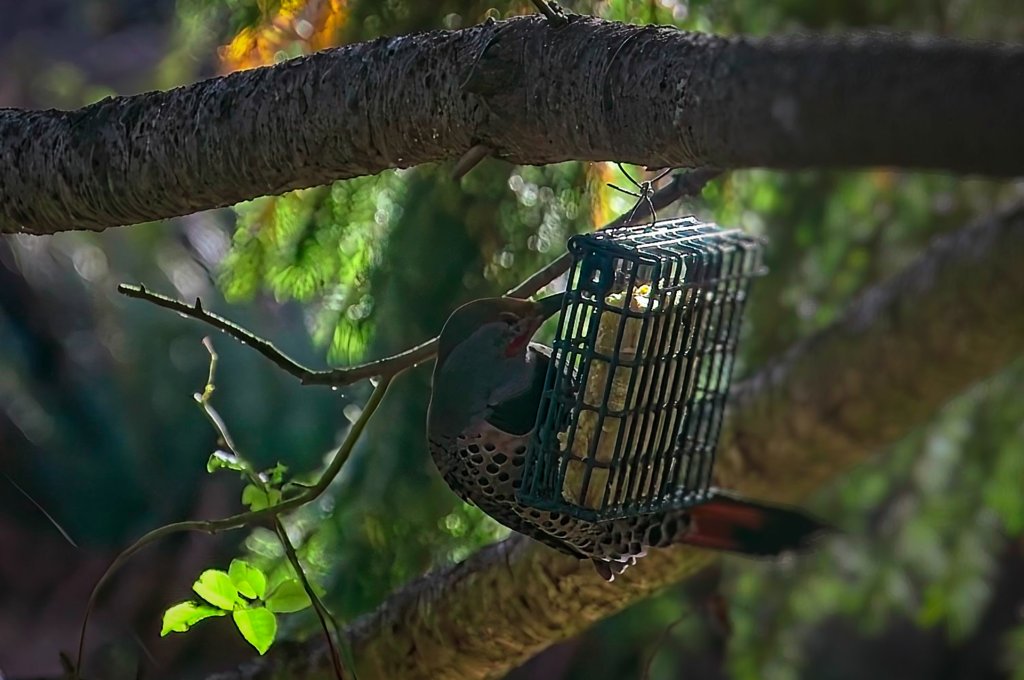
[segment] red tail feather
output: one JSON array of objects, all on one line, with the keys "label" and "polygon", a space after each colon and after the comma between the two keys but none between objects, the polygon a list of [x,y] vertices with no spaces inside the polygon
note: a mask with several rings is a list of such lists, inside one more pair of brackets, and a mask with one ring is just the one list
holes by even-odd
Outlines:
[{"label": "red tail feather", "polygon": [[729,496],[717,495],[706,502],[690,509],[691,522],[685,535],[680,538],[680,542],[700,547],[754,555],[774,555],[791,550],[799,550],[808,546],[813,539],[827,529],[826,525],[796,510],[767,505]]}]

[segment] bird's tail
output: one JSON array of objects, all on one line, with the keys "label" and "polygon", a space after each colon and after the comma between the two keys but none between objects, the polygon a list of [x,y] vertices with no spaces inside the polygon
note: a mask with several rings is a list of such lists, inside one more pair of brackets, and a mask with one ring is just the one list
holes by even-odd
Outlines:
[{"label": "bird's tail", "polygon": [[[680,543],[707,549],[726,551],[750,556],[769,557],[789,552],[799,552],[809,549],[818,538],[833,530],[830,526],[796,509],[756,502],[715,490],[702,504],[660,517],[656,525],[662,529],[653,543],[654,548]],[[636,561],[643,553],[616,559],[593,559],[594,567],[605,580],[612,581]],[[652,538],[652,531],[648,527],[647,536]]]},{"label": "bird's tail", "polygon": [[685,532],[677,538],[677,542],[704,548],[758,556],[771,556],[790,551],[799,551],[810,547],[816,539],[830,530],[829,526],[796,509],[770,505],[745,499],[715,491],[707,501],[689,509],[690,522]]}]

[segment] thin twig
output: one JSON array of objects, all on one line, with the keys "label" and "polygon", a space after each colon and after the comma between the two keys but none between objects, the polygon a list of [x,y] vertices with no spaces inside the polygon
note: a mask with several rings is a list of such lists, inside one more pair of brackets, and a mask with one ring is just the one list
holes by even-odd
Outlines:
[{"label": "thin twig", "polygon": [[150,291],[141,285],[119,284],[117,291],[130,298],[141,299],[163,308],[171,310],[184,316],[196,319],[221,331],[245,345],[249,345],[279,368],[299,379],[302,384],[336,386],[347,385],[369,377],[394,375],[407,368],[414,366],[431,357],[436,351],[435,340],[431,340],[410,349],[384,359],[344,368],[331,370],[315,370],[305,367],[284,354],[272,343],[261,338],[231,321],[205,309],[199,299],[193,305]]},{"label": "thin twig", "polygon": [[[79,548],[78,544],[74,541],[70,535],[58,521],[38,502],[11,477],[6,472],[0,471],[0,475],[6,478],[8,482],[41,512],[44,516],[58,531],[70,545],[77,549]],[[0,674],[0,678],[3,678],[2,674]]]},{"label": "thin twig", "polygon": [[153,304],[199,320],[227,334],[245,345],[249,345],[280,368],[305,383],[321,372],[309,369],[289,358],[272,344],[218,314],[205,310],[199,298],[193,306],[175,299],[149,291],[142,285],[119,284],[117,288],[118,292],[128,297],[142,299]]},{"label": "thin twig", "polygon": [[[117,291],[129,297],[143,300],[205,323],[252,347],[274,364],[307,385],[343,386],[376,376],[393,376],[405,369],[413,367],[433,357],[437,349],[437,336],[395,355],[370,362],[333,370],[314,370],[303,366],[278,350],[274,345],[227,319],[204,309],[199,299],[192,305],[150,291],[140,285],[119,284]],[[722,173],[720,169],[702,168],[676,175],[670,183],[655,193],[642,208],[625,213],[602,228],[606,229],[632,224],[632,220],[643,220],[653,215],[653,210],[662,210],[681,198],[698,194],[708,182]],[[571,264],[571,254],[565,253],[507,292],[507,297],[528,298],[566,272]]]},{"label": "thin twig", "polygon": [[567,251],[558,258],[533,274],[517,286],[506,292],[506,297],[521,298],[526,298],[536,293],[568,270],[572,260],[571,256]]},{"label": "thin twig", "polygon": [[640,676],[640,680],[649,680],[651,668],[655,657],[660,648],[670,633],[675,628],[686,618],[687,614],[685,613],[665,628],[654,643],[647,658],[642,672]]},{"label": "thin twig", "polygon": [[219,357],[214,348],[211,340],[208,336],[203,338],[202,343],[204,347],[208,352],[210,358],[207,381],[202,396],[203,400],[210,400],[215,389],[215,382],[216,368],[218,363]]},{"label": "thin twig", "polygon": [[192,520],[179,522],[159,527],[145,534],[116,556],[94,587],[88,601],[81,629],[75,671],[75,680],[81,667],[86,631],[89,618],[95,606],[98,596],[106,582],[136,553],[150,544],[175,533],[194,531],[212,535],[249,526],[283,514],[313,501],[325,492],[350,456],[363,430],[382,400],[395,374],[382,377],[344,440],[335,453],[330,463],[315,484],[296,496],[284,500],[280,503],[260,510],[241,513],[218,520]]},{"label": "thin twig", "polygon": [[234,458],[236,464],[241,466],[242,470],[252,483],[266,491],[266,485],[257,471],[253,469],[237,449],[233,439],[228,430],[226,423],[212,404],[212,396],[215,390],[215,380],[216,368],[219,357],[215,351],[211,340],[208,336],[203,338],[202,343],[210,355],[208,378],[202,393],[197,393],[192,396],[200,407],[218,436],[218,443],[224,447]]},{"label": "thin twig", "polygon": [[307,595],[310,599],[328,644],[333,667],[337,680],[344,680],[344,671],[338,650],[328,626],[328,618],[333,621],[333,617],[312,587],[303,569],[293,544],[287,534],[285,527],[279,518],[275,517],[274,524],[276,532],[287,557],[298,577]]},{"label": "thin twig", "polygon": [[544,0],[531,0],[539,12],[543,14],[551,26],[555,27],[559,27],[568,23],[568,19],[560,9],[553,8],[549,3]]},{"label": "thin twig", "polygon": [[494,152],[489,146],[477,144],[473,146],[464,154],[460,158],[456,163],[452,171],[451,176],[454,181],[458,181],[472,169],[486,158]]}]

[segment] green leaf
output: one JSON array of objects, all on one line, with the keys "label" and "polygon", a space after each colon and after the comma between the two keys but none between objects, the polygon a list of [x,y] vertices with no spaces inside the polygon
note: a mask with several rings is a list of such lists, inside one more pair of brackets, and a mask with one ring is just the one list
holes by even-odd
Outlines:
[{"label": "green leaf", "polygon": [[262,510],[268,507],[276,505],[281,502],[283,495],[280,489],[271,488],[266,490],[251,484],[243,488],[242,497],[242,503],[254,511]]},{"label": "green leaf", "polygon": [[243,560],[236,559],[231,562],[228,573],[238,592],[249,599],[262,599],[266,592],[266,577],[260,569]]},{"label": "green leaf", "polygon": [[288,469],[287,466],[279,462],[272,468],[271,468],[264,473],[269,482],[273,486],[280,486]]},{"label": "green leaf", "polygon": [[162,638],[171,632],[185,632],[198,622],[207,618],[222,616],[228,613],[222,609],[194,601],[185,601],[172,606],[164,612],[161,633]]},{"label": "green leaf", "polygon": [[247,506],[253,511],[261,510],[269,507],[270,503],[267,493],[258,487],[250,484],[244,487],[241,498],[243,505]]},{"label": "green leaf", "polygon": [[[290,562],[286,561],[279,561],[278,565],[267,574],[268,578],[268,583],[267,592],[271,596],[284,581],[291,580],[296,578],[294,570]],[[280,538],[274,533],[275,546],[280,549]],[[281,549],[281,554],[273,556],[278,558],[283,556],[283,549]]]},{"label": "green leaf", "polygon": [[254,608],[237,610],[232,613],[233,619],[240,633],[262,655],[267,651],[275,639],[277,628],[276,616],[264,606]]},{"label": "green leaf", "polygon": [[242,460],[230,453],[222,450],[216,450],[209,458],[207,464],[207,472],[212,473],[221,469],[227,469],[242,472],[247,469],[247,464]]},{"label": "green leaf", "polygon": [[266,606],[270,611],[278,613],[289,613],[299,611],[310,606],[311,602],[299,579],[291,578],[280,583],[266,598]]},{"label": "green leaf", "polygon": [[224,571],[211,569],[203,572],[199,578],[193,585],[193,589],[198,595],[211,604],[225,610],[232,610],[241,602],[236,588],[228,574]]}]

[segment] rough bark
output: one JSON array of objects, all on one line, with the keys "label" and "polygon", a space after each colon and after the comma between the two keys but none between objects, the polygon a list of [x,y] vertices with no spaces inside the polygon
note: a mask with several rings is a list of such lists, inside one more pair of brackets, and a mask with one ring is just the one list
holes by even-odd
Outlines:
[{"label": "rough bark", "polygon": [[[862,294],[835,324],[800,344],[736,388],[719,455],[721,484],[761,498],[793,503],[840,476],[844,471],[918,426],[952,397],[1024,353],[1024,314],[1019,313],[1024,283],[1024,203],[939,239],[899,276]],[[611,585],[601,580],[587,563],[570,559],[522,538],[513,538],[481,550],[464,562],[410,584],[347,630],[362,680],[496,678],[545,647],[712,563],[716,554],[684,547],[654,552]],[[321,640],[273,650],[268,658],[219,676],[217,680],[265,678],[329,678],[330,666]]]},{"label": "rough bark", "polygon": [[557,29],[532,16],[451,32],[440,31],[360,43],[167,91],[108,99],[75,111],[0,110],[0,232],[46,233],[71,229],[95,229],[176,216],[339,179],[458,157],[477,143],[515,163],[540,164],[570,160],[621,160],[653,166],[777,167],[849,167],[885,165],[1005,176],[1024,173],[1024,47],[878,36],[834,37],[724,38],[650,26],[640,27],[580,17]]}]

